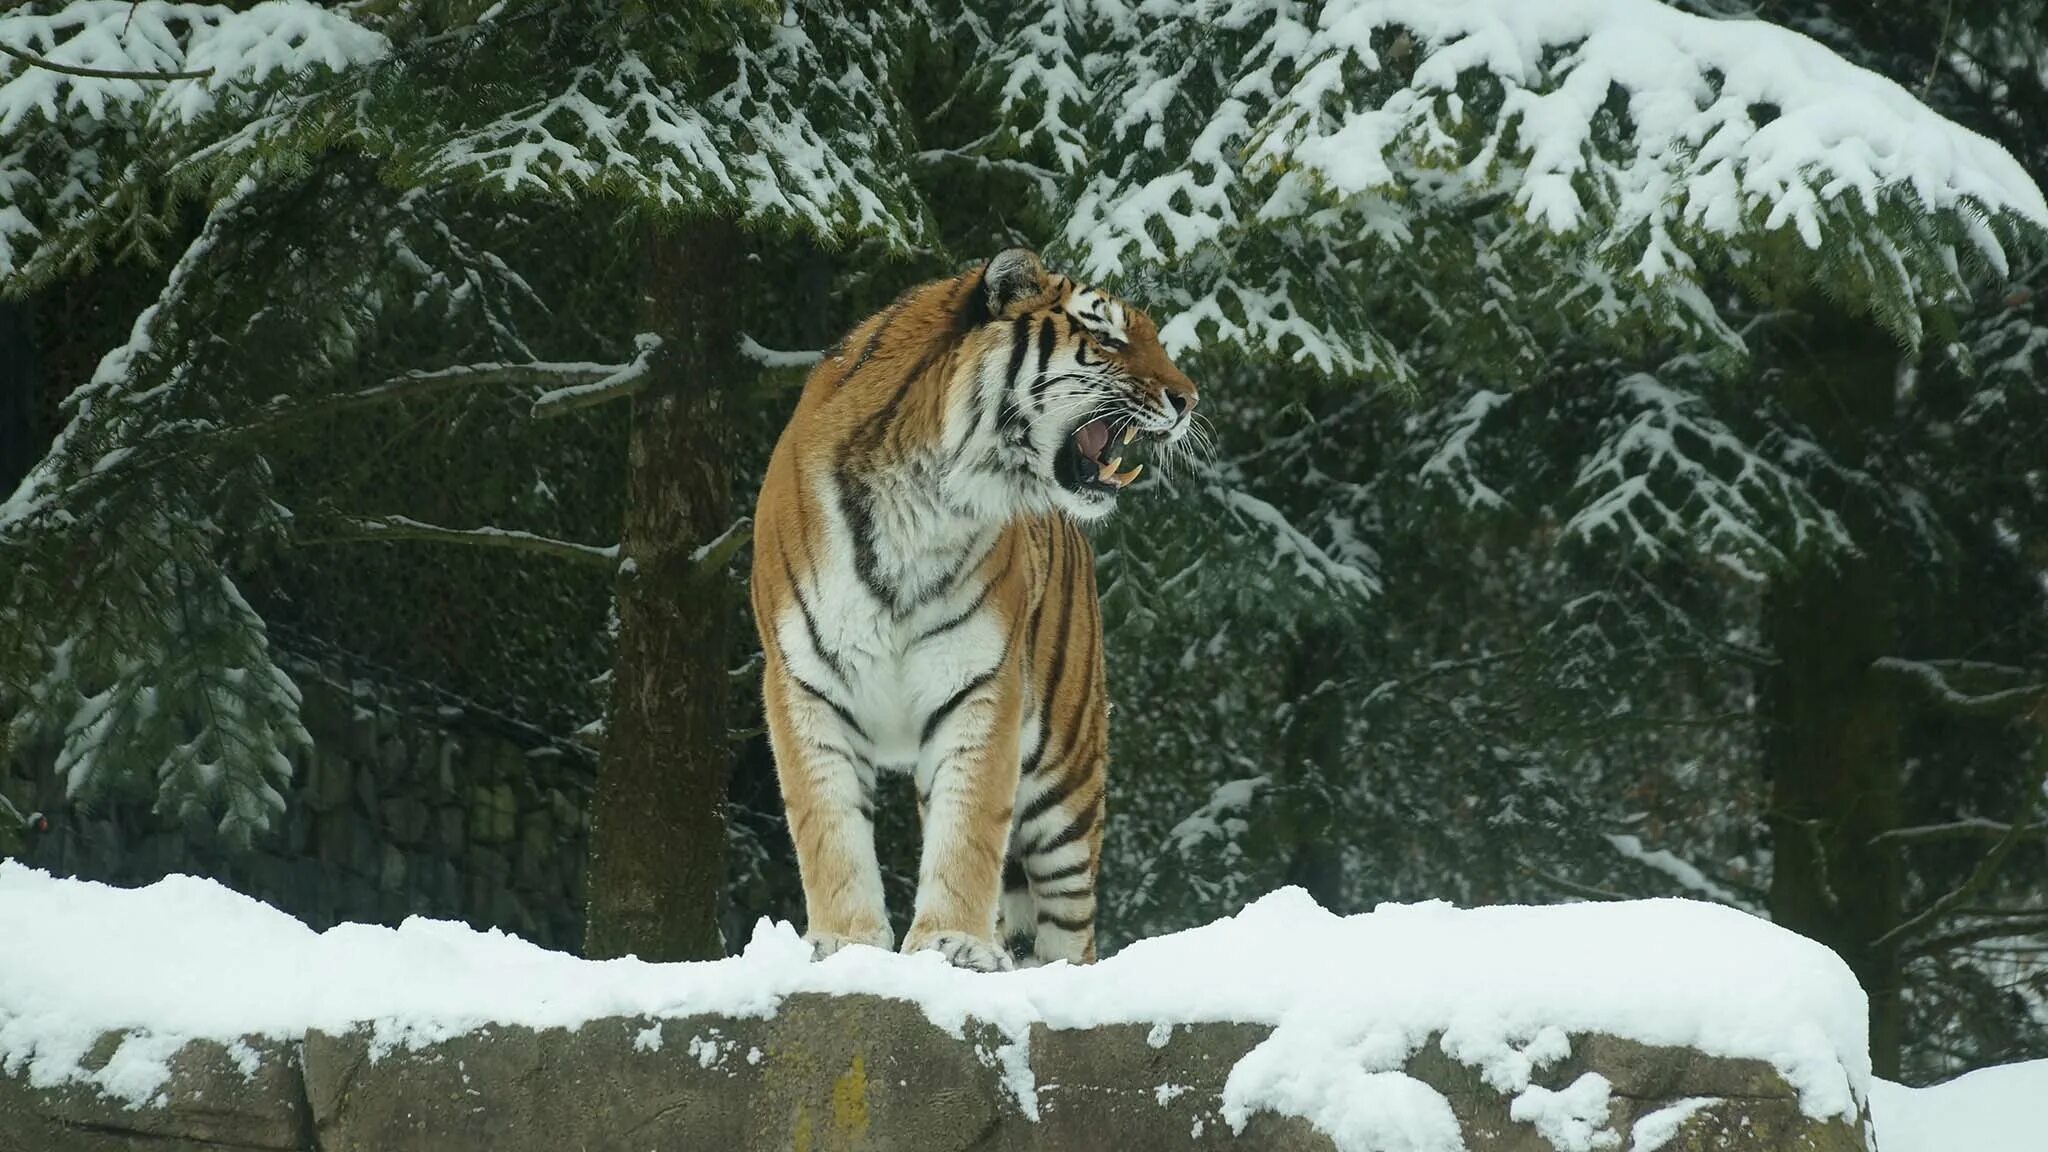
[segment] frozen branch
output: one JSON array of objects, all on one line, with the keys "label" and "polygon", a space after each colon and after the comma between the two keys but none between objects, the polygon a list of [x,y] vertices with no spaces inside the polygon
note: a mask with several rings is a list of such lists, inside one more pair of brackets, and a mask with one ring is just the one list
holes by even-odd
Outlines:
[{"label": "frozen branch", "polygon": [[774,369],[808,368],[823,360],[823,351],[813,350],[785,351],[768,348],[755,341],[751,336],[743,334],[740,340],[740,352],[743,357],[765,368]]},{"label": "frozen branch", "polygon": [[1928,691],[1937,703],[1954,712],[1985,716],[2008,716],[2048,701],[2048,683],[2031,683],[1979,693],[1968,692],[1955,687],[1950,680],[1951,674],[1987,673],[2032,674],[2027,670],[1984,665],[1971,662],[1921,661],[1885,656],[1873,662],[1874,669],[1904,677]]},{"label": "frozen branch", "polygon": [[1604,838],[1620,855],[1663,875],[1688,891],[1754,914],[1762,914],[1755,904],[1729,888],[1709,878],[1703,871],[1666,850],[1646,848],[1638,836],[1607,833]]},{"label": "frozen branch", "polygon": [[535,398],[530,414],[536,419],[557,417],[587,407],[630,396],[645,389],[651,356],[661,346],[659,337],[648,332],[635,337],[636,355],[625,364],[605,366],[589,366],[602,371],[588,379],[551,390]]},{"label": "frozen branch", "polygon": [[332,394],[274,410],[265,423],[287,423],[320,418],[351,410],[390,402],[418,399],[456,389],[487,386],[527,388],[552,386],[558,391],[605,380],[627,366],[586,362],[535,362],[515,363],[490,362],[409,372],[380,384],[357,390]]},{"label": "frozen branch", "polygon": [[2001,839],[2009,835],[2016,835],[2023,838],[2048,837],[2048,823],[2038,823],[2015,830],[2011,824],[1983,818],[1973,818],[1959,821],[1892,829],[1873,837],[1871,843],[1899,842],[1903,843],[1940,842],[1970,839]]},{"label": "frozen branch", "polygon": [[[396,515],[377,517],[350,516],[340,519],[346,535],[338,538],[372,540],[417,540],[507,549],[581,562],[613,565],[618,559],[617,545],[602,547],[560,540],[523,531],[490,527],[467,529],[447,528]],[[315,539],[300,543],[321,543],[325,540]]]}]

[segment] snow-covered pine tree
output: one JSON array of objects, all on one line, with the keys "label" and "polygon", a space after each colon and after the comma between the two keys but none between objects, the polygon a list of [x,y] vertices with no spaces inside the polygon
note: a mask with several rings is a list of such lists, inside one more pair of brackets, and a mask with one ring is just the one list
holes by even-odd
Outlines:
[{"label": "snow-covered pine tree", "polygon": [[[284,180],[331,179],[390,215],[343,234],[385,252],[371,321],[397,323],[389,298],[452,308],[448,345],[408,350],[409,361],[278,373],[333,406],[380,385],[524,387],[638,371],[626,348],[541,347],[512,241],[484,227],[492,210],[592,196],[658,204],[910,247],[931,204],[950,238],[1061,220],[1054,255],[1179,317],[1169,332],[1198,362],[1222,451],[1157,483],[1101,540],[1119,697],[1109,913],[1124,938],[1229,911],[1240,896],[1294,878],[1333,903],[1450,894],[1473,900],[1609,891],[1621,872],[1760,907],[1753,869],[1757,799],[1738,787],[1756,756],[1724,714],[1740,708],[1755,643],[1756,585],[1722,578],[1730,556],[1761,572],[1791,516],[1826,537],[1829,500],[1800,498],[1797,474],[1708,467],[1642,449],[1659,430],[1683,445],[1749,435],[1732,412],[1698,397],[1759,359],[1751,318],[1816,285],[1909,339],[1940,334],[1973,282],[2040,227],[2039,194],[2006,156],[1868,74],[1764,23],[1713,23],[1640,1],[1129,5],[1052,0],[1031,5],[937,4],[931,14],[951,52],[878,22],[819,36],[830,8],[695,5],[668,25],[630,5],[369,5],[346,12],[370,40],[250,82],[217,86],[233,115],[148,120],[171,87],[148,81],[44,147],[132,148],[151,164],[84,163],[93,212],[17,177],[25,258],[66,270],[99,253],[179,239],[154,196],[169,187],[212,205],[244,178],[284,199]],[[1600,535],[1561,527],[1608,492],[1658,492],[1659,475],[1713,481],[1717,509],[1762,516],[1761,528],[1621,502],[1662,549],[1701,563],[1582,568]],[[339,194],[307,192],[252,265],[314,269],[302,296],[354,316],[341,273],[301,254],[290,229],[368,211]],[[816,114],[815,136],[847,147],[745,165],[754,137],[717,130],[780,100]],[[1526,417],[1557,455],[1502,472],[1482,459],[1497,430]],[[721,43],[796,52],[804,63],[740,92]],[[884,78],[901,47],[979,66],[955,92],[948,72]],[[1527,534],[1454,511],[1526,500]],[[246,364],[220,389],[231,412],[263,414]],[[400,249],[384,229],[431,207],[442,220]],[[1429,401],[1390,418],[1360,380]],[[314,319],[306,331],[376,334],[370,321]],[[1546,389],[1578,415],[1556,420],[1524,391]],[[903,161],[949,195],[918,200]],[[833,97],[792,78],[857,77]],[[164,402],[144,383],[110,406]],[[77,455],[62,477],[90,476],[100,456]],[[290,346],[379,349],[371,337]],[[905,92],[915,95],[917,141],[903,129]],[[103,146],[104,124],[148,124]],[[463,379],[413,370],[487,365]],[[326,516],[298,507],[280,530]],[[371,530],[428,531],[381,517]],[[36,541],[77,540],[53,523]]]},{"label": "snow-covered pine tree", "polygon": [[[1170,339],[1203,352],[1223,456],[1186,494],[1218,502],[1248,490],[1325,554],[1378,555],[1381,674],[1319,675],[1360,661],[1330,658],[1318,580],[1272,580],[1291,561],[1212,515],[1191,526],[1141,505],[1111,532],[1110,580],[1196,536],[1170,565],[1130,572],[1148,593],[1117,626],[1148,672],[1122,699],[1119,763],[1150,781],[1112,851],[1150,879],[1111,907],[1146,932],[1293,875],[1334,888],[1323,831],[1363,811],[1380,843],[1344,842],[1335,873],[1373,872],[1366,895],[1594,895],[1654,881],[1781,915],[1845,951],[1885,1006],[1896,989],[1896,845],[1862,846],[1900,821],[1873,805],[1854,821],[1766,804],[1762,772],[1775,771],[1780,801],[1810,807],[1785,767],[1815,756],[1757,735],[1798,730],[1785,711],[1840,670],[1816,664],[1773,677],[1762,718],[1748,704],[1754,672],[1802,645],[1769,627],[1859,600],[1835,586],[1787,601],[1787,576],[1905,567],[1937,572],[1935,538],[1951,534],[1920,485],[1974,471],[1946,450],[1892,457],[1889,442],[1827,427],[1809,403],[1848,388],[1866,405],[1892,396],[1896,342],[1979,382],[1962,358],[1986,296],[2032,274],[2048,213],[2026,168],[1896,84],[1785,28],[1633,0],[1445,5],[1387,0],[1307,4],[1249,0],[1166,7],[1042,3],[986,34],[1013,83],[1000,90],[1007,129],[978,142],[992,157],[1067,175],[1066,256],[1090,273],[1173,301]],[[1872,916],[1800,915],[1784,887],[1799,855],[1793,834],[1828,824],[1836,871],[1871,875]],[[1956,70],[1974,70],[1980,127],[2015,119],[1994,93],[2026,89],[2022,68],[1985,69],[1984,55],[2024,64],[2039,54],[1988,32],[2013,21],[1988,15],[1956,34]],[[1270,755],[1335,725],[1353,773],[1335,780]],[[1223,687],[1216,720],[1183,697],[1189,670],[1272,666],[1285,670]],[[1223,373],[1215,358],[1223,345],[1298,363],[1340,385],[1319,387],[1279,372]],[[1903,636],[1857,642],[1842,619],[1821,627],[1860,677]],[[1392,417],[1349,395],[1361,376],[1427,398]],[[1721,791],[1711,819],[1670,829],[1685,859],[1643,834]],[[1248,599],[1301,623],[1275,634],[1230,611]],[[1209,787],[1177,792],[1154,763],[1196,762]],[[1896,1014],[1879,1013],[1879,1051],[1897,1051]],[[1780,870],[1754,829],[1773,810]],[[1892,32],[1904,57],[1939,38]],[[1560,853],[1565,826],[1602,832]],[[1457,511],[1512,513],[1505,531]]]},{"label": "snow-covered pine tree", "polygon": [[[338,10],[279,0],[248,7],[87,2],[16,5],[0,16],[1,266],[10,293],[25,293],[113,255],[176,255],[159,300],[68,402],[69,425],[0,515],[0,561],[6,565],[0,658],[13,737],[58,733],[71,792],[83,798],[145,779],[164,809],[213,811],[223,834],[244,838],[274,814],[292,748],[304,743],[292,684],[271,659],[263,624],[236,589],[231,571],[247,553],[341,530],[496,545],[619,567],[620,659],[594,841],[592,946],[654,957],[715,953],[727,732],[722,701],[729,653],[716,573],[744,539],[727,509],[737,296],[729,279],[746,256],[743,229],[907,248],[925,233],[924,213],[907,180],[902,116],[889,74],[914,13],[850,4],[369,3]],[[628,514],[618,544],[558,541],[515,530],[417,524],[395,509],[288,508],[277,501],[264,450],[266,433],[370,405],[474,388],[525,390],[545,413],[633,395]],[[490,249],[491,213],[592,201],[615,206],[620,251],[644,248],[640,284],[620,308],[643,316],[650,339],[557,360],[538,354],[528,336],[543,309],[511,253]],[[646,661],[664,644],[702,667],[650,669]],[[657,674],[689,681],[690,693],[644,690]],[[181,226],[188,206],[204,213],[196,233]]]}]

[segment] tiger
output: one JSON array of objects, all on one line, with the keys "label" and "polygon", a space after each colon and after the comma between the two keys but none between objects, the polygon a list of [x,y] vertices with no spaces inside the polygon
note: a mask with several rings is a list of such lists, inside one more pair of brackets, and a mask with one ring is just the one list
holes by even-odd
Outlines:
[{"label": "tiger", "polygon": [[893,949],[872,821],[878,773],[907,772],[914,778],[921,840],[914,906],[900,951],[935,951],[954,966],[985,972],[1011,969],[1028,936],[1028,963],[1092,963],[1105,805],[1109,711],[1093,548],[1080,526],[1107,516],[1145,467],[1123,459],[1150,444],[1162,455],[1184,453],[1198,389],[1169,359],[1152,318],[1114,295],[1049,271],[1035,251],[1015,247],[957,276],[919,284],[861,323],[810,370],[794,412],[775,445],[757,500],[749,593],[764,656],[762,706],[805,899],[806,940],[819,960],[853,944]]}]

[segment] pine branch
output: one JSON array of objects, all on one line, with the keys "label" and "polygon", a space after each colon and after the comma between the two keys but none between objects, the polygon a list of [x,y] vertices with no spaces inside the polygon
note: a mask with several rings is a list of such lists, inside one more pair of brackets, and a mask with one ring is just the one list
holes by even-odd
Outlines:
[{"label": "pine branch", "polygon": [[300,538],[296,543],[306,545],[363,540],[418,540],[513,550],[579,562],[612,565],[618,561],[617,545],[602,547],[561,540],[523,531],[490,527],[459,529],[429,524],[400,515],[375,517],[343,516],[337,519],[341,532],[336,536]]},{"label": "pine branch", "polygon": [[58,62],[29,52],[0,41],[0,55],[11,57],[35,68],[85,78],[147,82],[206,79],[214,75],[214,69],[210,68],[194,71],[170,72],[148,72],[101,69]]}]

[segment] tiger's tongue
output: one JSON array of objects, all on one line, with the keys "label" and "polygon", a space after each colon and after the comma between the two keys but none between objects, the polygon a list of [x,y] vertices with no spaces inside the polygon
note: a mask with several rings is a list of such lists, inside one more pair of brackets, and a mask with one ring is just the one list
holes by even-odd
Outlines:
[{"label": "tiger's tongue", "polygon": [[1078,429],[1074,436],[1074,442],[1078,450],[1086,457],[1099,463],[1110,436],[1109,423],[1105,417],[1090,422]]}]

